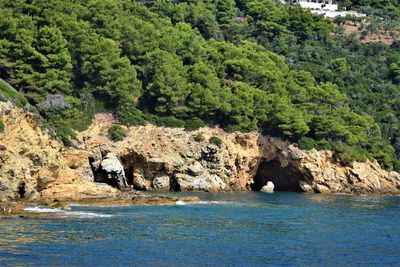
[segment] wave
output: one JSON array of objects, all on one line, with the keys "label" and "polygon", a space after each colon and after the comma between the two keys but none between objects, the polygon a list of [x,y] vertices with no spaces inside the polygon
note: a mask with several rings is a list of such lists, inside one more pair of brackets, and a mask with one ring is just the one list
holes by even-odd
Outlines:
[{"label": "wave", "polygon": [[56,208],[52,208],[37,206],[29,206],[24,208],[25,211],[36,213],[54,213],[58,214],[63,217],[67,217],[88,218],[106,218],[113,217],[113,215],[97,213],[90,212],[76,211],[68,211]]},{"label": "wave", "polygon": [[133,205],[128,203],[112,205],[101,205],[94,202],[94,203],[87,204],[73,203],[69,204],[70,207],[88,207],[105,208],[112,208],[127,207]]},{"label": "wave", "polygon": [[24,210],[30,212],[34,212],[51,213],[55,213],[62,212],[62,210],[60,209],[55,208],[51,208],[35,206],[31,206],[29,207],[25,207]]}]

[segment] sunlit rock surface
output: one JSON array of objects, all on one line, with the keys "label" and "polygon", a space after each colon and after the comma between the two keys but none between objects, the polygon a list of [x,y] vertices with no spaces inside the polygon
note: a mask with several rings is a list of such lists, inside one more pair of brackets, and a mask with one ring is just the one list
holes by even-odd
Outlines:
[{"label": "sunlit rock surface", "polygon": [[[42,126],[37,117],[2,101],[0,107],[0,116],[5,125],[5,132],[0,134],[0,190],[2,198],[48,201],[83,201],[87,199],[108,199],[121,197],[121,189],[132,189],[151,191],[189,191],[193,190],[208,191],[220,191],[261,190],[270,180],[274,185],[274,191],[290,191],[332,193],[398,193],[400,189],[400,177],[399,173],[382,170],[377,162],[353,162],[349,164],[340,161],[329,151],[302,151],[294,145],[276,138],[265,137],[256,132],[248,133],[227,133],[219,128],[203,128],[193,132],[177,129],[157,127],[153,125],[126,127],[127,137],[121,142],[110,142],[106,132],[115,122],[110,114],[98,114],[89,129],[79,134],[74,148],[66,148],[57,140],[52,132]],[[213,136],[218,136],[223,142],[218,146],[207,142]],[[194,139],[197,133],[203,133],[205,141],[198,142]]]}]

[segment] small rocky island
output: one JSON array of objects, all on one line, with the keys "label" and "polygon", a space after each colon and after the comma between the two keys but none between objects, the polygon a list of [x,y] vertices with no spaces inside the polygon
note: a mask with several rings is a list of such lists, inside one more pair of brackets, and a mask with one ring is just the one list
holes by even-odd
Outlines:
[{"label": "small rocky island", "polygon": [[[12,207],[21,207],[20,205],[12,206],[9,202],[18,201],[34,203],[93,202],[126,203],[166,203],[179,200],[181,198],[149,195],[140,191],[265,191],[289,191],[318,193],[375,194],[397,194],[400,190],[400,173],[384,171],[377,162],[343,162],[330,151],[303,151],[295,145],[277,138],[267,137],[255,132],[249,133],[228,133],[219,128],[202,128],[194,132],[188,132],[183,129],[157,127],[153,125],[126,127],[127,135],[123,141],[114,142],[109,139],[107,131],[115,122],[111,114],[98,114],[89,129],[78,134],[77,140],[71,148],[64,147],[53,135],[51,131],[43,126],[34,114],[25,111],[8,102],[0,102],[0,113],[4,126],[4,132],[0,134],[0,184],[2,213],[12,212]],[[222,144],[218,145],[205,141],[214,136],[220,138]],[[194,137],[199,134],[203,135],[205,140],[198,140]]]}]

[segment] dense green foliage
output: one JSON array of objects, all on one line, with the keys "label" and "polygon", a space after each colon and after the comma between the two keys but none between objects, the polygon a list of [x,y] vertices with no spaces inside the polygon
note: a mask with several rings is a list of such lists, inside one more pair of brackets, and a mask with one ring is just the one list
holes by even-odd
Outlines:
[{"label": "dense green foliage", "polygon": [[5,129],[5,126],[2,120],[0,120],[0,133],[3,133]]},{"label": "dense green foliage", "polygon": [[114,125],[108,129],[108,134],[111,140],[116,141],[121,141],[125,138],[127,134],[125,130],[123,129],[121,125]]},{"label": "dense green foliage", "polygon": [[378,14],[384,17],[398,18],[400,19],[400,0],[339,0],[338,2],[340,6],[349,9],[360,9],[368,14]]},{"label": "dense green foliage", "polygon": [[17,105],[21,107],[25,107],[27,103],[27,100],[17,91],[4,81],[1,78],[0,81],[0,101],[11,101]]},{"label": "dense green foliage", "polygon": [[376,158],[387,168],[400,167],[397,159],[400,153],[400,89],[400,45],[397,41],[391,47],[380,44],[364,44],[355,38],[331,34],[336,30],[333,23],[298,7],[277,4],[271,0],[193,0],[189,1],[169,0],[140,1],[126,0],[0,0],[0,77],[12,85],[28,99],[31,104],[36,105],[47,122],[54,127],[62,140],[69,145],[75,134],[72,129],[81,130],[87,126],[95,112],[109,110],[114,111],[120,122],[129,125],[140,125],[147,122],[193,130],[208,124],[220,125],[228,130],[250,131],[257,129],[268,135],[278,136],[299,142],[304,148],[332,148],[348,159]]}]

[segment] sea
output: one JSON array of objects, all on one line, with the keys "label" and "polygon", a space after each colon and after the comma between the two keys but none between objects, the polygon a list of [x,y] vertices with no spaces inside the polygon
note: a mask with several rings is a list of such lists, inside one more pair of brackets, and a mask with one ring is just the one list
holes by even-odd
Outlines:
[{"label": "sea", "polygon": [[7,219],[0,219],[0,266],[219,266],[400,266],[400,197],[372,195],[364,196],[332,195],[278,192],[271,194],[255,192],[246,193],[194,193],[181,195],[198,195],[202,201],[191,203],[179,201],[170,205],[136,206],[88,206],[76,204],[71,205],[71,210],[63,210],[37,206],[31,206],[26,208],[30,213],[47,212],[55,216],[30,217]]}]

